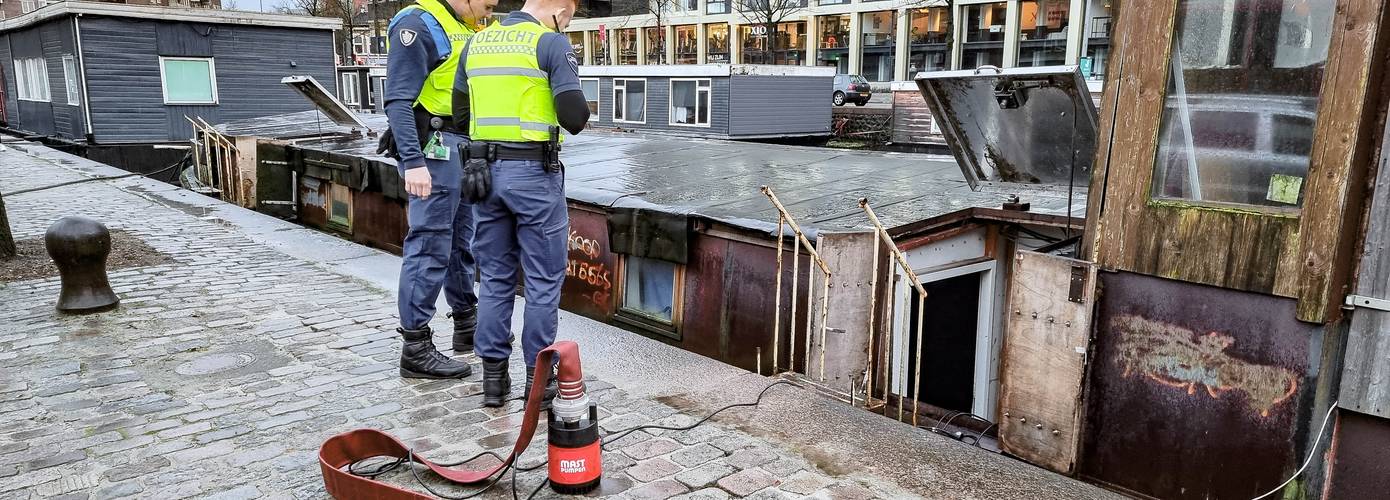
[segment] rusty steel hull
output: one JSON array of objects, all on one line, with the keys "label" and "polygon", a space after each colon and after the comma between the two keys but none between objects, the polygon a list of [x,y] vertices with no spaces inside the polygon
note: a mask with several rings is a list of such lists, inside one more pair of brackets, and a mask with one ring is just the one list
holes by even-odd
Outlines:
[{"label": "rusty steel hull", "polygon": [[1162,498],[1250,498],[1278,486],[1299,464],[1317,374],[1310,373],[1309,358],[1321,343],[1321,327],[1295,321],[1295,300],[1155,278],[1136,274],[1102,272],[1096,327],[1096,348],[1087,394],[1088,410],[1080,473],[1088,478],[1132,492]]}]

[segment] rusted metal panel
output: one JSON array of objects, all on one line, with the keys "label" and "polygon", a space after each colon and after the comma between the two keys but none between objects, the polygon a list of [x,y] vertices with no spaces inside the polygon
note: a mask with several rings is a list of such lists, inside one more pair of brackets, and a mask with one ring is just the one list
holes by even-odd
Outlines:
[{"label": "rusted metal panel", "polygon": [[689,260],[685,268],[683,288],[682,324],[680,331],[680,344],[682,348],[709,357],[723,360],[728,352],[728,325],[725,309],[727,305],[726,291],[727,275],[726,262],[731,243],[725,239],[702,234],[694,234],[689,240]]},{"label": "rusted metal panel", "polygon": [[[728,253],[725,258],[724,311],[727,350],[719,359],[744,369],[757,370],[758,353],[761,352],[763,374],[770,374],[772,369],[771,347],[773,342],[772,318],[776,310],[776,249],[730,240]],[[794,328],[804,332],[807,311],[806,302],[806,287],[802,286],[800,291],[802,302],[794,319],[788,316],[792,299],[791,245],[787,245],[783,255],[785,267],[782,272],[783,289],[780,303],[782,308],[782,327],[780,355],[784,359],[778,365],[786,369],[790,344],[789,333]],[[809,257],[802,254],[800,271],[803,286],[810,273]],[[798,363],[803,363],[804,358],[798,357]]]},{"label": "rusted metal panel", "polygon": [[328,192],[330,188],[330,182],[312,177],[300,177],[299,189],[299,219],[301,223],[318,228],[326,228],[328,219]]},{"label": "rusted metal panel", "polygon": [[1302,445],[1298,437],[1305,433],[1316,376],[1309,364],[1313,349],[1321,349],[1322,328],[1295,320],[1295,300],[1119,272],[1101,274],[1096,323],[1096,346],[1087,395],[1086,437],[1079,471],[1086,477],[1159,498],[1250,498],[1276,487],[1300,464]]},{"label": "rusted metal panel", "polygon": [[408,227],[404,203],[400,200],[390,199],[378,192],[372,191],[362,192],[352,191],[352,240],[399,254],[402,249],[403,240]]},{"label": "rusted metal panel", "polygon": [[[1095,266],[1087,262],[1020,250],[1016,255],[1009,297],[1000,391],[1000,441],[1003,450],[1038,465],[1066,474],[1074,472],[1080,439],[1081,395],[1094,301]],[[1081,284],[1078,300],[1072,301],[1071,290],[1076,282]]]},{"label": "rusted metal panel", "polygon": [[1351,411],[1343,411],[1338,415],[1330,452],[1330,469],[1328,473],[1326,490],[1322,498],[1330,500],[1384,498],[1390,490],[1390,460],[1385,459],[1385,451],[1390,449],[1390,420]]},{"label": "rusted metal panel", "polygon": [[570,220],[568,264],[565,281],[562,289],[561,308],[601,321],[611,320],[615,305],[617,256],[609,251],[606,216],[594,212],[571,207],[569,211]]}]

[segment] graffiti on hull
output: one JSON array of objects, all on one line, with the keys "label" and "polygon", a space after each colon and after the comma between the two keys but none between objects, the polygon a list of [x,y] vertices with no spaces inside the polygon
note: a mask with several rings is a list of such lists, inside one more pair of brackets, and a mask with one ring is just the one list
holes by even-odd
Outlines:
[{"label": "graffiti on hull", "polygon": [[606,309],[611,299],[611,290],[613,286],[610,269],[604,260],[600,243],[594,238],[584,236],[577,230],[571,230],[568,241],[569,253],[566,275],[568,280],[577,280],[583,284],[582,296],[593,306],[601,310]]},{"label": "graffiti on hull", "polygon": [[1234,391],[1243,392],[1251,409],[1266,418],[1272,408],[1288,400],[1298,392],[1298,377],[1295,372],[1281,367],[1260,364],[1238,358],[1228,351],[1235,341],[1232,335],[1214,331],[1202,334],[1180,326],[1128,314],[1115,316],[1110,327],[1119,334],[1117,363],[1122,364],[1124,377],[1144,376],[1158,383],[1183,390],[1189,395],[1195,395],[1199,385],[1212,399],[1221,399],[1225,393]]}]

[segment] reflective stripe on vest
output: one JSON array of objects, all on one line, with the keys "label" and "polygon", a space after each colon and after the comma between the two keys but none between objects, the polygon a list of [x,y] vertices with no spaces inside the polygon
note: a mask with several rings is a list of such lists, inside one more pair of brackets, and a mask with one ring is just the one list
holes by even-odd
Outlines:
[{"label": "reflective stripe on vest", "polygon": [[540,39],[551,30],[537,23],[527,22],[505,25],[495,22],[470,40],[465,64],[470,102],[469,135],[473,140],[507,142],[543,142],[549,140],[551,127],[559,127],[547,73],[540,69],[537,55]]},{"label": "reflective stripe on vest", "polygon": [[[450,54],[434,68],[426,78],[415,104],[421,106],[434,115],[447,116],[452,115],[452,97],[458,61],[467,41],[475,32],[456,18],[450,10],[439,0],[417,0],[416,4],[405,7],[403,11],[411,9],[421,9],[429,13],[440,25],[444,30],[450,43]],[[388,51],[390,41],[388,36]]]}]

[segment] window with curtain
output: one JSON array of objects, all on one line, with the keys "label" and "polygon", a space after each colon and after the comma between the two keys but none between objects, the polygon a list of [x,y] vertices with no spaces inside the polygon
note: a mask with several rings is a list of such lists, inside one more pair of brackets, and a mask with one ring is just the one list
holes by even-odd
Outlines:
[{"label": "window with curtain", "polygon": [[217,96],[214,64],[212,58],[180,58],[160,57],[162,83],[166,104],[216,104]]},{"label": "window with curtain", "polygon": [[1308,172],[1317,107],[1336,5],[1335,0],[1190,0],[1179,4],[1168,75],[1167,96],[1162,117],[1152,187],[1152,197],[1279,207],[1301,206],[1304,182]]},{"label": "window with curtain", "polygon": [[709,113],[711,90],[711,79],[689,79],[685,80],[673,79],[671,83],[671,94],[670,125],[709,126]]},{"label": "window with curtain", "polygon": [[67,104],[72,105],[80,105],[79,74],[75,57],[71,54],[65,54],[62,58],[66,91]]},{"label": "window with curtain", "polygon": [[344,104],[357,105],[361,105],[359,79],[359,75],[355,73],[341,73],[340,95]]},{"label": "window with curtain", "polygon": [[16,77],[18,89],[18,99],[30,101],[47,102],[51,100],[46,60],[42,58],[15,59]]},{"label": "window with curtain", "polygon": [[622,308],[626,310],[663,323],[673,323],[675,306],[676,264],[658,260],[631,256],[627,256],[625,262],[625,275]]},{"label": "window with curtain", "polygon": [[623,122],[645,123],[646,85],[646,80],[624,79],[614,79],[614,121]]}]

